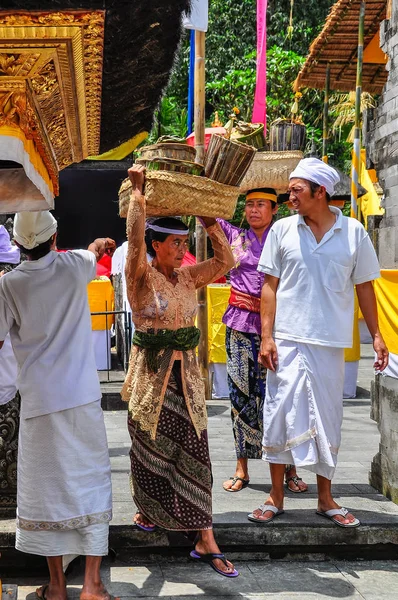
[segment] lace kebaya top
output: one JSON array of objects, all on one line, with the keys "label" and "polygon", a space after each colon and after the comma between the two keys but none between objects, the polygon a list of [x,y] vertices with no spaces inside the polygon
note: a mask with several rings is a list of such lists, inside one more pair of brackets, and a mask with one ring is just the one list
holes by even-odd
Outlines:
[{"label": "lace kebaya top", "polygon": [[[219,225],[215,224],[206,229],[212,243],[215,257],[203,262],[176,269],[177,281],[175,286],[147,261],[145,238],[145,198],[133,194],[130,203],[127,220],[128,251],[125,272],[128,299],[132,309],[132,319],[137,330],[156,332],[163,329],[175,330],[180,328],[193,326],[197,310],[196,290],[214,281],[229,271],[235,262],[229,245]],[[159,351],[159,369],[157,373],[149,371],[145,357],[146,349],[133,345],[131,350],[129,368],[122,391],[122,399],[129,402],[129,410],[131,418],[139,423],[141,429],[150,433],[152,440],[156,438],[157,425],[164,397],[173,365],[176,360],[181,360],[182,386],[187,407],[198,437],[207,426],[207,414],[205,400],[204,386],[197,361],[195,350],[181,351],[166,349]]]}]

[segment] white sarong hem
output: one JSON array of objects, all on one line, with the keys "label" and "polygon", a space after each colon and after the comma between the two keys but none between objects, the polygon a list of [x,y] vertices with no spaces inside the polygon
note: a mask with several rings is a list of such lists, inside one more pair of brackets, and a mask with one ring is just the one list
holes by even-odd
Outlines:
[{"label": "white sarong hem", "polygon": [[41,530],[48,531],[58,531],[78,529],[95,524],[107,523],[112,520],[112,511],[111,509],[98,513],[87,515],[78,516],[61,521],[36,521],[28,519],[25,519],[19,516],[17,518],[17,526],[21,529],[29,531],[37,531]]}]

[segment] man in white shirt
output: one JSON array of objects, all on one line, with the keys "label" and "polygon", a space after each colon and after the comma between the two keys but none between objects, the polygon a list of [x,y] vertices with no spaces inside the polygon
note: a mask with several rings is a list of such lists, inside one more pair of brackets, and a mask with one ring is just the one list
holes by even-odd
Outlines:
[{"label": "man in white shirt", "polygon": [[100,402],[101,394],[91,342],[91,325],[86,286],[96,276],[96,263],[108,249],[113,250],[115,245],[112,239],[97,239],[85,250],[55,253],[57,223],[48,211],[16,214],[13,238],[29,259],[0,279],[0,341],[9,333],[19,369],[19,388],[21,400],[20,436],[18,464],[16,548],[22,551],[47,557],[51,583],[37,590],[37,595],[48,600],[66,600],[66,586],[63,571],[63,556],[86,555],[86,568],[81,600],[110,599],[100,579],[101,558],[108,553],[109,522],[112,514],[110,466],[105,427]]},{"label": "man in white shirt", "polygon": [[328,518],[341,527],[357,527],[360,521],[333,500],[331,482],[337,462],[337,455],[340,444],[343,413],[344,349],[352,346],[354,291],[355,285],[361,310],[371,333],[377,358],[375,368],[381,372],[388,365],[388,352],[378,328],[377,310],[372,281],[379,276],[379,266],[373,246],[365,229],[357,220],[343,216],[340,210],[328,205],[339,177],[335,170],[318,159],[302,159],[290,177],[290,201],[298,214],[278,221],[271,230],[260,258],[258,269],[266,274],[261,301],[262,335],[260,361],[268,369],[264,415],[263,459],[271,463],[272,487],[269,498],[249,516],[250,520],[267,524],[283,511],[283,484],[284,464],[289,463],[312,470],[317,474],[318,496],[317,514]]}]

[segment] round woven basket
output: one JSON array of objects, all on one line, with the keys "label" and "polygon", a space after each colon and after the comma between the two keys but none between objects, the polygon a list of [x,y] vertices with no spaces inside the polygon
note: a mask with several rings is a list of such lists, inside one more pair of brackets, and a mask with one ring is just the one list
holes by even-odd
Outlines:
[{"label": "round woven basket", "polygon": [[[207,178],[188,174],[163,171],[146,171],[145,193],[147,208],[147,216],[180,216],[189,215],[229,219],[233,217],[238,197],[241,191],[238,187],[225,185]],[[119,216],[126,218],[132,190],[130,179],[124,179],[119,191]]]},{"label": "round woven basket", "polygon": [[279,152],[257,152],[245,176],[240,185],[241,193],[246,192],[253,189],[266,187],[273,188],[279,193],[283,193],[287,191],[289,183],[289,177],[291,173],[303,157],[302,151],[281,151]]}]

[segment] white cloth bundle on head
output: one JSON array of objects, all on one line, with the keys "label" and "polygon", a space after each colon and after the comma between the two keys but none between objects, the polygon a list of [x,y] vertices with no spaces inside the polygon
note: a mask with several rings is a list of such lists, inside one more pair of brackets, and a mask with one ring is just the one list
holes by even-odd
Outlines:
[{"label": "white cloth bundle on head", "polygon": [[20,251],[17,247],[12,245],[10,239],[9,233],[3,225],[0,225],[0,263],[19,264],[20,260]]},{"label": "white cloth bundle on head", "polygon": [[53,234],[57,231],[57,222],[49,211],[42,211],[38,212],[25,212],[17,213],[15,217],[13,233],[14,233],[14,238],[20,245],[29,250],[33,249],[43,243],[50,239]]},{"label": "white cloth bundle on head", "polygon": [[294,170],[290,173],[290,179],[297,178],[304,179],[325,187],[327,192],[331,197],[334,193],[335,185],[340,181],[340,177],[337,171],[326,163],[316,158],[305,158],[300,161]]}]

